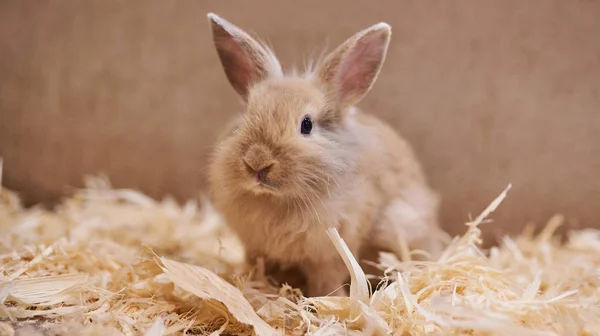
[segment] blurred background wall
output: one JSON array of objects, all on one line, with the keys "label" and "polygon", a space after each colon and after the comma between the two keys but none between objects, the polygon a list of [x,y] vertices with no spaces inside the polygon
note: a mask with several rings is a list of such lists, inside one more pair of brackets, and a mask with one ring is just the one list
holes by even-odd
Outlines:
[{"label": "blurred background wall", "polygon": [[298,64],[327,47],[332,48],[357,31],[382,20],[392,24],[393,40],[380,79],[360,106],[391,123],[414,145],[434,186],[443,195],[442,220],[449,232],[461,233],[470,214],[477,215],[509,183],[514,184],[508,198],[494,216],[496,224],[485,228],[486,233],[520,231],[529,220],[542,225],[553,213],[565,213],[568,226],[600,226],[600,61],[600,1],[588,0],[503,1],[471,0],[446,2],[393,0],[377,1],[211,1],[16,1],[0,0],[0,154],[4,159],[4,185],[21,193],[27,203],[55,201],[73,186],[80,186],[85,173],[106,173],[117,187],[137,188],[157,198],[169,193],[183,199],[196,196],[202,187],[206,159],[219,127],[241,107],[221,68],[210,39],[206,13],[212,11],[271,42],[284,65]]}]

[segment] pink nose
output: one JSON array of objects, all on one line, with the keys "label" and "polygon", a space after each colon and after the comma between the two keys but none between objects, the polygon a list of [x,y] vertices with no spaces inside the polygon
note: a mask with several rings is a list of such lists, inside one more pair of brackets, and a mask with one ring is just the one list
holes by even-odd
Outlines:
[{"label": "pink nose", "polygon": [[243,157],[242,160],[247,169],[249,173],[255,176],[259,181],[264,182],[266,178],[274,163],[272,154],[268,147],[264,145],[260,144],[253,144],[247,151]]},{"label": "pink nose", "polygon": [[245,163],[247,169],[253,174],[255,174],[257,179],[262,181],[267,178],[266,177],[272,166],[272,164],[263,164],[257,165],[252,162],[249,160],[244,159],[244,163]]},{"label": "pink nose", "polygon": [[261,170],[256,171],[256,178],[260,181],[265,181],[270,170],[272,166],[273,165],[270,165],[265,167],[260,169]]}]

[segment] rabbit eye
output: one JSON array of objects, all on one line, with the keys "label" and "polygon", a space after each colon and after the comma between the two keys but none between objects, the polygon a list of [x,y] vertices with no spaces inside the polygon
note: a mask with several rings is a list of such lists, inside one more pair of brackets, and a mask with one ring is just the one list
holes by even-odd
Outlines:
[{"label": "rabbit eye", "polygon": [[307,135],[311,133],[312,127],[312,122],[310,118],[311,117],[305,116],[301,123],[301,133],[305,135]]}]

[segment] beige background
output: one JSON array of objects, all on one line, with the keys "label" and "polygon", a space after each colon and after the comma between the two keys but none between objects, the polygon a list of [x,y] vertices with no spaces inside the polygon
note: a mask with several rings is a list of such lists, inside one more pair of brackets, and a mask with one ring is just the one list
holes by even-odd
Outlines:
[{"label": "beige background", "polygon": [[80,186],[83,174],[106,172],[117,186],[138,188],[156,197],[169,193],[181,198],[196,196],[201,187],[205,160],[217,130],[239,106],[236,95],[228,85],[210,41],[205,14],[211,10],[270,41],[285,65],[298,64],[327,45],[332,47],[359,30],[382,20],[393,26],[393,42],[379,81],[360,106],[390,122],[412,142],[435,186],[443,195],[442,219],[451,233],[463,232],[462,222],[484,208],[510,181],[514,186],[506,202],[494,216],[496,224],[485,229],[489,235],[498,229],[518,230],[528,221],[544,222],[557,211],[566,214],[570,225],[599,226],[600,177],[600,1],[587,0],[501,1],[315,1],[18,1],[1,0],[0,5],[0,154],[5,158],[5,186],[21,191],[27,202],[52,201],[69,190],[66,186]]}]

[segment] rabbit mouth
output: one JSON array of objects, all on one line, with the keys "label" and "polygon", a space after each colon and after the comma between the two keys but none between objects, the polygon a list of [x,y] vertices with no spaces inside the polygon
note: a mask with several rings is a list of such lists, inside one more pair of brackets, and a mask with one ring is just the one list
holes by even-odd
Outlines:
[{"label": "rabbit mouth", "polygon": [[262,179],[257,181],[257,187],[268,190],[275,191],[279,189],[279,185],[270,181],[266,179]]},{"label": "rabbit mouth", "polygon": [[265,193],[275,193],[280,191],[280,185],[264,176],[259,175],[255,174],[248,179],[245,183],[245,188],[252,192],[260,194]]},{"label": "rabbit mouth", "polygon": [[277,185],[271,182],[255,180],[254,182],[250,184],[246,187],[248,191],[255,195],[271,195],[275,196],[279,194],[279,189]]}]

